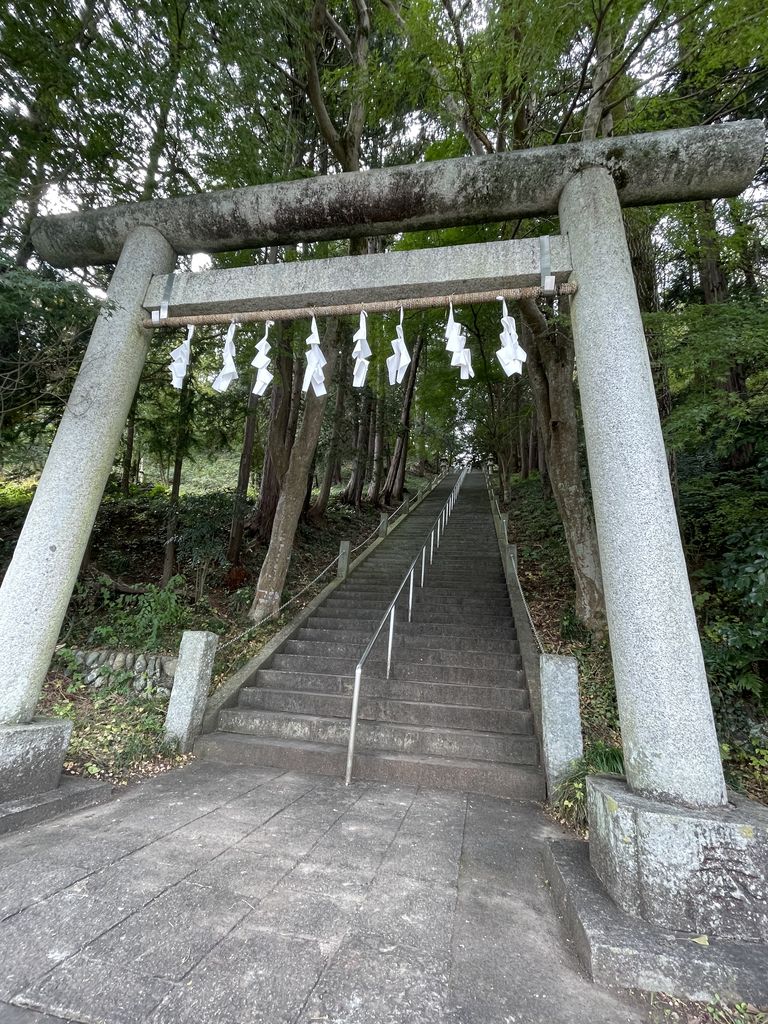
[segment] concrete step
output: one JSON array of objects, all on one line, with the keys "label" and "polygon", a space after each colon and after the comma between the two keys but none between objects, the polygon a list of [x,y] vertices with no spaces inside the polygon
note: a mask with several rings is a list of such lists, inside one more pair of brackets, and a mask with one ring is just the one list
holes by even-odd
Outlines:
[{"label": "concrete step", "polygon": [[[418,701],[404,701],[362,696],[359,705],[359,719],[364,720],[418,726],[530,735],[532,731],[532,717],[529,710],[505,710],[468,705],[441,704]],[[351,712],[351,695],[329,693],[267,689],[256,687],[248,687],[241,691],[239,706],[283,713],[347,719]]]},{"label": "concrete step", "polygon": [[[495,761],[511,764],[538,765],[537,741],[533,735],[515,735],[366,721],[360,720],[357,725],[356,744],[358,750],[383,750],[422,755]],[[220,718],[220,731],[244,734],[266,738],[296,740],[312,743],[347,744],[349,735],[349,722],[345,719],[263,711],[249,708],[238,707],[222,711]]]},{"label": "concrete step", "polygon": [[[440,607],[424,607],[419,610],[419,623],[424,622],[444,623],[449,633],[459,615],[463,625],[500,625],[511,623],[511,613],[509,608],[491,608],[486,611],[481,608],[469,608],[460,612],[457,608],[455,616],[453,610],[447,606],[445,611]],[[352,621],[365,621],[373,629],[381,619],[388,604],[383,604],[380,609],[373,607],[360,606],[348,602],[334,603],[329,599],[318,610],[318,614],[325,618],[333,618]]]},{"label": "concrete step", "polygon": [[[507,619],[511,615],[509,599],[505,596],[489,599],[445,597],[428,592],[414,591],[412,610],[413,621],[418,622],[425,616],[438,612],[445,612],[441,619],[446,620],[469,616],[482,619]],[[356,599],[352,597],[331,597],[323,603],[320,610],[324,613],[346,612],[352,621],[362,616],[366,618],[380,619],[390,605],[394,595],[390,594],[378,599]],[[408,603],[408,592],[402,592],[396,605],[398,620],[404,615],[407,619]]]},{"label": "concrete step", "polygon": [[[468,792],[520,800],[542,801],[545,797],[544,774],[536,767],[437,757],[416,756],[379,751],[361,751],[355,755],[353,778],[357,780],[396,783],[401,785]],[[207,759],[239,764],[268,766],[343,778],[346,761],[345,746],[267,739],[218,732],[201,736],[195,745],[196,755]]]},{"label": "concrete step", "polygon": [[[510,665],[517,670],[521,667],[520,656],[515,652],[503,654],[484,652],[467,652],[463,647],[457,646],[450,649],[424,648],[414,643],[404,644],[398,640],[398,661],[408,664],[462,666],[489,669],[495,671],[505,671]],[[346,642],[332,643],[319,641],[296,639],[287,641],[281,650],[281,654],[302,656],[311,658],[352,659],[356,663],[368,641],[352,644]]]},{"label": "concrete step", "polygon": [[[529,705],[528,692],[525,686],[524,672],[512,673],[510,685],[500,686],[438,682],[428,682],[391,679],[365,674],[363,678],[363,691],[367,696],[391,699],[468,705],[509,710],[526,710]],[[248,682],[248,686],[256,686],[265,688],[346,694],[352,694],[353,674],[321,675],[314,673],[299,673],[287,672],[276,669],[258,669]]]},{"label": "concrete step", "polygon": [[[468,580],[464,583],[454,580],[437,581],[428,575],[425,578],[424,589],[420,585],[420,571],[415,574],[414,585],[415,589],[442,594],[449,595],[467,593],[479,597],[492,596],[507,597],[507,588],[502,576],[499,580],[485,583],[477,580]],[[334,592],[334,596],[352,596],[364,598],[375,597],[382,593],[393,594],[391,580],[387,583],[358,583],[352,580]]]},{"label": "concrete step", "polygon": [[[522,670],[521,655],[511,655],[504,659],[503,666],[493,669],[460,665],[434,664],[423,661],[411,661],[407,650],[393,652],[390,677],[394,679],[430,682],[448,682],[461,684],[500,685],[510,684],[516,673]],[[354,653],[344,658],[335,658],[294,654],[275,654],[270,661],[269,667],[289,672],[340,675],[352,674],[359,658]],[[381,677],[386,676],[385,650],[379,653],[375,649],[366,665],[367,672],[374,676]]]},{"label": "concrete step", "polygon": [[[405,635],[400,641],[404,647],[420,650],[458,650],[468,653],[490,653],[506,655],[519,653],[519,646],[516,639],[504,640],[485,638],[475,641],[474,646],[470,637],[454,636],[431,636],[423,634],[415,637]],[[340,644],[358,645],[361,651],[370,639],[371,632],[341,627],[335,630],[306,627],[299,629],[295,635],[297,640],[302,640]]]},{"label": "concrete step", "polygon": [[[398,631],[404,636],[463,636],[475,642],[483,638],[514,639],[516,635],[510,614],[507,621],[489,622],[485,621],[471,622],[464,620],[452,622],[430,621],[422,617],[419,623],[398,622]],[[353,629],[368,633],[370,638],[378,620],[365,620],[358,622],[351,622],[342,616],[324,615],[320,608],[317,613],[312,615],[307,621],[307,625],[313,628],[328,629]]]}]

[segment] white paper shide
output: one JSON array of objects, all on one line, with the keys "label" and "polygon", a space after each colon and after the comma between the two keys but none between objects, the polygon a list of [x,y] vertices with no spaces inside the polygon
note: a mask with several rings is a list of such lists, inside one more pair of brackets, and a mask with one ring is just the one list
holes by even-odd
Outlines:
[{"label": "white paper shide", "polygon": [[453,306],[451,301],[449,315],[445,329],[446,349],[451,355],[451,365],[460,368],[460,378],[465,381],[475,376],[472,366],[471,352],[467,344],[467,339],[461,324],[455,320]]},{"label": "white paper shide", "polygon": [[327,394],[325,384],[323,368],[327,361],[320,347],[320,340],[315,316],[312,317],[310,335],[306,338],[307,350],[306,356],[307,362],[302,387],[302,391],[306,393],[311,385],[314,393],[318,398]]},{"label": "white paper shide", "polygon": [[194,332],[194,325],[189,325],[187,329],[187,334],[185,339],[178,348],[172,349],[170,369],[172,381],[172,386],[177,389],[181,389],[189,366],[191,347],[191,342]]},{"label": "white paper shide", "polygon": [[212,388],[216,391],[222,393],[226,391],[233,380],[237,380],[239,376],[235,364],[235,349],[234,338],[237,326],[234,320],[229,327],[225,339],[223,351],[222,368],[212,383]]},{"label": "white paper shide", "polygon": [[510,377],[513,373],[522,374],[523,363],[527,360],[527,354],[519,344],[516,326],[514,318],[508,314],[506,302],[503,298],[499,297],[502,304],[502,315],[501,319],[502,331],[500,335],[501,347],[496,353],[499,362],[505,374]]},{"label": "white paper shide", "polygon": [[408,366],[412,362],[405,343],[403,323],[404,313],[402,305],[400,311],[400,321],[396,328],[396,336],[391,342],[393,353],[386,361],[390,385],[402,383]]}]

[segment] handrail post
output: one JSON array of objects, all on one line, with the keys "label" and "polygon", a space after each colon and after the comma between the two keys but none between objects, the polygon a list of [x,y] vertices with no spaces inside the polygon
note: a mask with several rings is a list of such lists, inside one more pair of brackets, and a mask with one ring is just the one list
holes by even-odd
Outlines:
[{"label": "handrail post", "polygon": [[380,537],[386,537],[388,528],[388,520],[389,518],[387,513],[381,512],[380,519],[378,531]]},{"label": "handrail post", "polygon": [[337,578],[345,579],[348,575],[351,547],[351,541],[343,539],[340,543],[338,559]]},{"label": "handrail post", "polygon": [[421,588],[425,587],[424,586],[425,570],[426,552],[426,543],[422,548],[422,554],[421,577]]},{"label": "handrail post", "polygon": [[351,781],[352,769],[354,753],[355,739],[358,711],[362,666],[358,665],[355,671],[349,738],[345,780],[345,784],[349,785]]},{"label": "handrail post", "polygon": [[412,620],[413,595],[414,581],[414,571],[412,567],[410,574],[409,593],[409,603],[408,618],[409,624]]},{"label": "handrail post", "polygon": [[390,674],[393,641],[394,633],[395,611],[394,604],[391,609],[390,618],[387,663],[386,679],[389,679]]},{"label": "handrail post", "polygon": [[434,547],[434,526],[430,535],[430,567],[433,563]]}]

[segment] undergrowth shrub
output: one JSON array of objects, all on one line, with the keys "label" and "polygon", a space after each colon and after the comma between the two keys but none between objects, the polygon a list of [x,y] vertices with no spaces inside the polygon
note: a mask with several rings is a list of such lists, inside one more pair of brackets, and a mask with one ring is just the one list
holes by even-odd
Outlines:
[{"label": "undergrowth shrub", "polygon": [[555,812],[561,820],[573,828],[583,830],[587,825],[587,806],[586,779],[588,775],[603,774],[624,775],[623,752],[620,747],[611,746],[599,741],[594,741],[586,746],[582,757],[573,762],[570,774],[559,785],[554,796],[553,804]]},{"label": "undergrowth shrub", "polygon": [[145,651],[156,650],[164,641],[168,647],[176,647],[179,630],[183,628],[187,618],[187,611],[182,598],[183,577],[175,576],[164,589],[150,584],[142,594],[122,594],[115,596],[106,584],[101,587],[101,613],[105,620],[91,629],[90,641],[97,646],[118,647]]}]

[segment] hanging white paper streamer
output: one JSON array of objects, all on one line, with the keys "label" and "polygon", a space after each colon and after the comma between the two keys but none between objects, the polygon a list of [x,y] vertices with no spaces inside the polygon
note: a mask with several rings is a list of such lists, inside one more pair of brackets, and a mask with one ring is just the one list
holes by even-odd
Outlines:
[{"label": "hanging white paper streamer", "polygon": [[325,386],[323,368],[327,362],[320,348],[320,339],[315,317],[313,315],[311,325],[311,331],[305,342],[308,347],[306,356],[307,363],[301,391],[307,392],[311,383],[314,393],[318,398],[327,394]]},{"label": "hanging white paper streamer", "polygon": [[501,347],[496,353],[499,362],[506,375],[510,376],[514,373],[522,374],[522,366],[527,358],[527,354],[519,344],[515,322],[514,318],[508,315],[506,302],[501,296],[497,299],[502,302],[502,315],[501,319],[502,331],[500,335]]},{"label": "hanging white paper streamer", "polygon": [[172,380],[172,386],[177,389],[181,389],[188,369],[190,357],[190,345],[195,329],[193,325],[189,325],[187,329],[187,336],[180,346],[172,350],[170,369]]},{"label": "hanging white paper streamer", "polygon": [[393,353],[386,361],[390,386],[403,381],[407,368],[411,361],[405,342],[403,324],[404,311],[401,305],[400,312],[400,323],[396,327],[396,338],[391,341]]},{"label": "hanging white paper streamer", "polygon": [[233,320],[229,327],[225,339],[223,351],[223,361],[222,368],[212,384],[212,388],[216,391],[222,393],[226,391],[232,381],[238,379],[238,373],[234,362],[235,354],[234,336],[236,331],[237,325]]},{"label": "hanging white paper streamer", "polygon": [[355,359],[355,363],[353,375],[353,387],[359,388],[364,386],[369,365],[369,359],[372,353],[367,340],[367,314],[363,309],[360,313],[359,327],[352,338],[355,343],[352,354]]},{"label": "hanging white paper streamer", "polygon": [[269,331],[274,322],[268,319],[265,323],[265,331],[263,336],[256,346],[256,354],[251,364],[257,371],[256,379],[252,390],[253,394],[259,397],[263,396],[269,384],[273,379],[273,375],[268,368],[269,364],[269,354],[271,347],[268,342]]},{"label": "hanging white paper streamer", "polygon": [[463,331],[461,323],[455,322],[452,303],[451,301],[449,315],[445,330],[446,350],[451,353],[451,365],[460,367],[460,378],[466,380],[475,375],[472,367],[471,352],[466,343],[466,336]]}]

